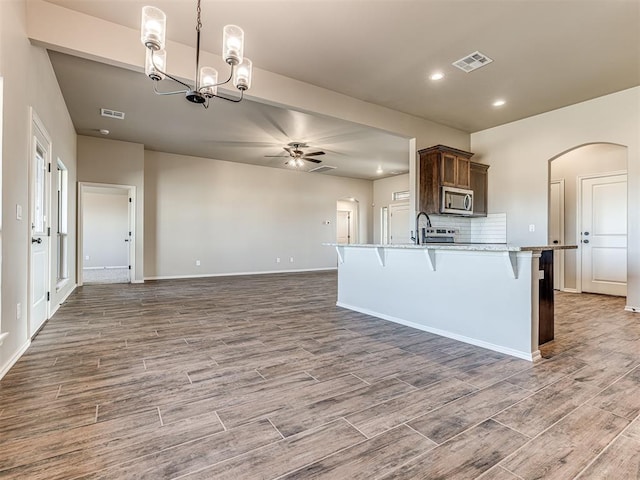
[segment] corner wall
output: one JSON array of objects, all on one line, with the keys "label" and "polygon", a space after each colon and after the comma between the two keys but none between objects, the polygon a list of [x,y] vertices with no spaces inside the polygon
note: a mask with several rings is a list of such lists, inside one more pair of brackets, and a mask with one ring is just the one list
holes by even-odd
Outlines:
[{"label": "corner wall", "polygon": [[[627,169],[628,173],[628,283],[627,307],[640,309],[640,86],[501,126],[471,134],[471,149],[479,160],[490,165],[489,174],[489,211],[507,212],[508,239],[512,243],[522,245],[546,244],[548,240],[548,187],[550,160],[579,146],[594,143],[612,143],[628,147]],[[535,225],[535,232],[528,232],[531,224]]]},{"label": "corner wall", "polygon": [[[3,78],[4,88],[2,134],[2,272],[0,288],[1,298],[1,333],[9,332],[0,348],[0,377],[29,343],[31,333],[28,326],[30,225],[29,214],[30,106],[37,113],[52,139],[52,163],[61,158],[68,170],[69,191],[68,246],[69,252],[75,251],[76,165],[76,135],[47,54],[44,49],[30,45],[26,35],[26,2],[22,0],[0,0],[0,74]],[[54,311],[58,305],[75,288],[75,257],[69,254],[68,262],[69,280],[60,290],[56,292],[55,235],[51,237],[51,295],[50,310]],[[51,197],[50,225],[55,233],[57,213],[54,193]],[[16,205],[21,205],[23,210],[22,220],[16,220]],[[17,318],[17,303],[22,305],[21,319]]]},{"label": "corner wall", "polygon": [[321,244],[336,241],[336,201],[351,196],[360,202],[359,224],[361,241],[366,242],[371,238],[372,181],[272,168],[150,151],[145,151],[144,172],[145,196],[145,278],[162,278],[336,268],[336,251]]},{"label": "corner wall", "polygon": [[96,183],[116,185],[130,185],[136,187],[136,193],[135,214],[136,218],[135,247],[135,269],[132,282],[142,282],[144,278],[143,269],[145,252],[144,247],[144,200],[145,196],[144,183],[144,148],[141,144],[84,136],[78,136],[78,181]]}]

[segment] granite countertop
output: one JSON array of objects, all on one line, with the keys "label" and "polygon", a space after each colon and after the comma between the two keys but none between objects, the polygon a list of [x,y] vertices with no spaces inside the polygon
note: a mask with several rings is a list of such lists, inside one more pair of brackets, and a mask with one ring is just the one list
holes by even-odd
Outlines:
[{"label": "granite countertop", "polygon": [[509,244],[481,243],[430,243],[418,245],[412,244],[396,244],[392,245],[374,244],[347,244],[325,243],[324,246],[345,247],[376,248],[405,249],[429,249],[463,251],[483,251],[506,252],[531,251],[536,252],[550,250],[577,249],[577,245],[554,245],[532,246],[517,246]]}]

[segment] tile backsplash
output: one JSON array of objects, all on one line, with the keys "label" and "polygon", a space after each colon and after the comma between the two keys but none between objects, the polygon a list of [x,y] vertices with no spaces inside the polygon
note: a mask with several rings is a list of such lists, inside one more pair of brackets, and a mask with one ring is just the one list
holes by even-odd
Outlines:
[{"label": "tile backsplash", "polygon": [[439,227],[457,228],[459,231],[456,241],[464,243],[507,243],[506,226],[506,213],[497,213],[495,214],[488,214],[487,217],[466,217],[454,216],[430,215],[432,226]]}]

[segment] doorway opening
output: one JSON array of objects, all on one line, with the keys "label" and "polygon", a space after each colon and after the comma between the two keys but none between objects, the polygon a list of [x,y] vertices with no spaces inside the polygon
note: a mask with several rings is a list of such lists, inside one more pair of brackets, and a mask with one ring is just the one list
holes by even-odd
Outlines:
[{"label": "doorway opening", "polygon": [[359,221],[359,203],[355,198],[349,197],[350,198],[342,199],[337,201],[336,221],[336,243],[343,244],[351,244],[358,243],[359,239],[359,231],[358,227]]},{"label": "doorway opening", "polygon": [[[551,160],[550,165],[549,196],[549,243],[556,241],[570,245],[578,245],[578,250],[567,250],[554,261],[554,288],[570,292],[600,293],[612,295],[626,296],[626,275],[627,257],[626,253],[627,213],[626,172],[628,159],[627,147],[605,143],[596,143],[577,147]],[[556,275],[556,268],[560,276]]]},{"label": "doorway opening", "polygon": [[135,186],[81,183],[79,185],[80,199],[78,213],[79,236],[78,243],[78,284],[130,283],[135,261],[134,201],[135,197]]}]

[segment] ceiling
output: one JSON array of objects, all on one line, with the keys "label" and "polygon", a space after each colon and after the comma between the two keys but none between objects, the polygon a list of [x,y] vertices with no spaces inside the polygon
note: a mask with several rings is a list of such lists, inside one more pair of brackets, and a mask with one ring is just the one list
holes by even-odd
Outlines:
[{"label": "ceiling", "polygon": [[[245,29],[245,53],[257,67],[471,133],[639,85],[640,81],[640,0],[346,0],[230,1],[202,0],[203,49],[220,54],[222,26],[231,22]],[[94,129],[109,128],[115,138],[143,143],[150,149],[278,166],[281,159],[264,158],[284,151],[279,148],[292,141],[306,141],[312,149],[327,150],[322,163],[339,167],[333,174],[376,179],[375,170],[381,161],[385,174],[408,170],[408,148],[406,139],[345,122],[247,101],[237,104],[217,103],[215,113],[201,109],[194,113],[192,106],[179,97],[155,98],[144,75],[52,52],[52,62],[78,133],[97,134]],[[47,0],[53,3],[135,29],[139,28],[141,6],[150,3],[166,11],[168,38],[191,46],[195,44],[195,0]],[[470,74],[454,68],[451,63],[478,50],[494,61]],[[125,110],[127,116],[122,127],[97,124],[96,106]],[[445,74],[444,80],[432,81],[427,77],[436,70]],[[496,99],[505,99],[505,105],[498,108],[491,105]]]}]

